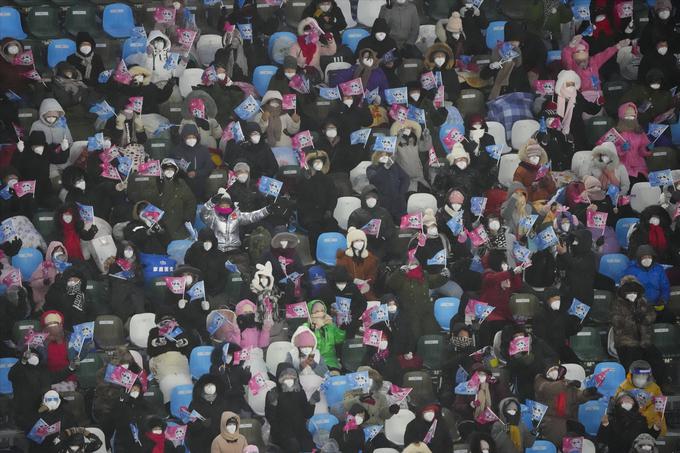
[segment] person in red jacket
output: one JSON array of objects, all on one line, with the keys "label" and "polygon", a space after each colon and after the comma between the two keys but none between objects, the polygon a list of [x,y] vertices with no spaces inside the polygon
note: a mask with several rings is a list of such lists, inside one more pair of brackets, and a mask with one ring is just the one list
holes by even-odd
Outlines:
[{"label": "person in red jacket", "polygon": [[[65,335],[64,330],[64,315],[60,312],[56,310],[51,310],[43,313],[40,319],[41,325],[44,332],[49,334],[44,344],[46,349],[47,361],[46,361],[48,370],[53,373],[58,373],[63,371],[71,364],[69,359],[68,350],[68,340]],[[75,383],[77,379],[75,375],[71,374],[60,384],[60,389],[65,390],[75,390]]]}]

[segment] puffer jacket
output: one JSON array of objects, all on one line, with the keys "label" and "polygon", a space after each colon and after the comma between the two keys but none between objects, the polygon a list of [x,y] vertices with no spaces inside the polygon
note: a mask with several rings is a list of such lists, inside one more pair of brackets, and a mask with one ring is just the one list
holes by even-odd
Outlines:
[{"label": "puffer jacket", "polygon": [[[340,368],[340,363],[337,357],[336,350],[336,346],[341,344],[345,341],[346,333],[335,325],[329,315],[326,314],[325,323],[322,327],[317,327],[309,323],[304,324],[313,331],[317,341],[317,347],[327,366],[333,368]],[[318,303],[326,304],[322,301],[318,300],[313,300],[307,303],[309,313],[311,315],[313,306]]]},{"label": "puffer jacket", "polygon": [[[625,143],[616,145],[618,155],[622,164],[627,169],[629,176],[635,177],[641,174],[646,177],[649,171],[646,162],[644,158],[652,156],[652,152],[647,149],[650,141],[647,135],[644,131],[637,132],[633,131],[619,131]],[[623,118],[626,110],[631,107],[635,110],[637,116],[639,113],[636,105],[631,102],[620,105],[618,112],[619,119]],[[627,146],[626,150],[623,146]]]},{"label": "puffer jacket", "polygon": [[550,171],[543,177],[536,182],[536,176],[541,166],[546,165],[548,161],[547,153],[542,149],[539,162],[536,166],[528,162],[527,147],[528,145],[535,142],[530,139],[519,151],[518,156],[521,161],[514,174],[513,181],[523,184],[526,189],[528,196],[528,202],[532,202],[540,200],[549,200],[556,191],[556,186],[554,180]]},{"label": "puffer jacket", "polygon": [[241,248],[241,241],[239,233],[239,229],[240,225],[246,225],[258,222],[269,215],[268,207],[256,211],[243,213],[236,209],[226,218],[215,213],[215,204],[209,199],[201,209],[200,215],[203,222],[214,231],[218,241],[218,249],[223,252],[232,251]]},{"label": "puffer jacket", "polygon": [[617,293],[617,299],[613,307],[611,320],[616,348],[625,347],[640,347],[645,348],[650,347],[653,343],[653,324],[656,318],[656,314],[652,306],[646,301],[644,297],[639,297],[634,303],[624,298],[627,291],[636,289],[641,291],[645,290],[635,277],[631,276],[627,276],[622,279],[620,288]]},{"label": "puffer jacket", "polygon": [[[220,423],[220,434],[213,439],[210,449],[210,453],[238,453],[244,450],[248,443],[247,439],[239,432],[240,424],[241,424],[240,417],[234,412],[226,411],[222,413]],[[226,430],[227,422],[232,419],[236,420],[237,429],[235,433],[231,434]]]},{"label": "puffer jacket", "polygon": [[[660,415],[655,409],[653,398],[658,396],[662,396],[662,392],[658,384],[651,379],[649,379],[646,385],[642,388],[635,387],[632,382],[632,375],[628,373],[626,379],[620,385],[615,396],[615,398],[624,393],[629,393],[634,397],[639,407],[639,412],[645,417],[648,428],[653,429],[654,423],[661,428],[659,435],[665,435],[667,430],[665,418]],[[636,363],[646,363],[643,360]],[[631,367],[637,365],[634,361]]]},{"label": "puffer jacket", "polygon": [[[594,91],[600,94],[602,89],[599,77],[600,68],[610,59],[616,54],[618,50],[616,46],[610,47],[594,55],[590,55],[588,62],[588,66],[584,69],[575,63],[573,56],[577,49],[581,46],[585,47],[585,51],[589,51],[589,44],[584,40],[580,40],[577,45],[572,46],[571,44],[566,46],[562,49],[562,64],[566,69],[575,71],[579,76],[581,80],[581,88],[582,92]],[[586,95],[589,101],[593,101],[596,99]]]},{"label": "puffer jacket", "polygon": [[[584,161],[576,170],[577,176],[582,180],[589,175],[598,178],[604,190],[610,184],[619,187],[622,195],[628,194],[630,187],[630,182],[628,174],[625,167],[621,163],[615,148],[610,144],[606,143],[593,148],[591,158]],[[609,161],[605,164],[602,160],[603,156],[609,157]]]},{"label": "puffer jacket", "polygon": [[505,408],[509,403],[514,402],[520,408],[520,401],[513,397],[509,397],[501,401],[499,405],[498,412],[499,421],[496,421],[491,428],[491,435],[496,445],[496,451],[499,453],[520,453],[534,444],[535,436],[531,434],[529,429],[520,418],[516,426],[519,428],[521,439],[522,449],[517,449],[513,443],[509,431],[510,425],[505,413]]}]

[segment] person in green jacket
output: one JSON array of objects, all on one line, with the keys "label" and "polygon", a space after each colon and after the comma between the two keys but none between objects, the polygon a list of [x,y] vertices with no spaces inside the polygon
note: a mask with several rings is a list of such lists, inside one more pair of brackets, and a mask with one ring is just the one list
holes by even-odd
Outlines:
[{"label": "person in green jacket", "polygon": [[336,346],[342,344],[345,340],[346,335],[344,331],[337,327],[328,313],[327,308],[323,301],[319,300],[311,300],[307,305],[311,320],[310,324],[309,322],[304,324],[311,329],[317,340],[317,347],[327,366],[331,369],[340,369],[340,363],[337,356],[336,350]]}]

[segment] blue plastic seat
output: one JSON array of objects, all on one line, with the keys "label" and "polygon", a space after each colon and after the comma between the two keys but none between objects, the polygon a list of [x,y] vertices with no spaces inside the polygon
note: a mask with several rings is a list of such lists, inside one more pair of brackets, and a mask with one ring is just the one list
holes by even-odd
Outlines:
[{"label": "blue plastic seat", "polygon": [[180,407],[186,407],[188,408],[192,400],[193,385],[188,384],[176,386],[172,391],[170,401],[170,405],[171,413],[174,417],[181,418]]},{"label": "blue plastic seat", "polygon": [[506,21],[495,21],[489,23],[486,32],[486,44],[488,49],[492,50],[497,47],[498,41],[504,42],[505,40],[504,30]]},{"label": "blue plastic seat", "polygon": [[210,359],[214,346],[198,346],[193,348],[191,354],[190,353],[189,365],[192,378],[197,380],[202,376],[209,373],[211,363]]},{"label": "blue plastic seat", "polygon": [[327,379],[324,392],[329,408],[342,403],[345,391],[350,390],[351,386],[346,375],[340,375],[336,376],[332,376]]},{"label": "blue plastic seat", "polygon": [[12,257],[12,266],[21,270],[22,281],[29,281],[31,277],[40,264],[42,263],[43,259],[42,253],[38,250],[34,248],[22,248],[16,256]]},{"label": "blue plastic seat", "polygon": [[134,37],[130,37],[124,41],[123,46],[122,52],[122,56],[125,61],[129,56],[140,53],[146,53],[147,41],[145,38]]},{"label": "blue plastic seat", "polygon": [[59,63],[66,60],[68,56],[73,55],[76,51],[76,44],[73,40],[67,39],[58,39],[50,41],[47,51],[47,60],[49,68],[54,68]]},{"label": "blue plastic seat", "polygon": [[159,277],[171,275],[177,264],[176,260],[164,255],[146,254],[140,253],[140,262],[143,268],[145,285],[151,285],[155,279]]},{"label": "blue plastic seat", "polygon": [[268,55],[271,61],[275,62],[277,64],[283,64],[283,60],[289,53],[289,49],[297,40],[296,36],[290,32],[283,31],[274,33],[269,39],[268,46]]},{"label": "blue plastic seat", "polygon": [[14,358],[2,358],[0,361],[0,394],[4,395],[8,395],[13,393],[13,389],[11,381],[9,381],[8,376],[10,369],[17,363],[18,359]]},{"label": "blue plastic seat", "polygon": [[173,259],[178,263],[183,263],[186,252],[193,242],[190,240],[174,240],[169,243],[166,251],[169,257]]},{"label": "blue plastic seat", "polygon": [[557,450],[554,444],[549,441],[545,440],[536,440],[532,447],[525,449],[525,453],[557,453]]},{"label": "blue plastic seat", "polygon": [[348,47],[353,51],[351,52],[356,52],[359,42],[364,38],[370,35],[370,33],[368,30],[359,28],[350,28],[345,30],[342,34],[342,43]]},{"label": "blue plastic seat", "polygon": [[9,37],[21,40],[27,38],[27,35],[23,30],[21,22],[21,17],[19,13],[14,7],[5,6],[0,8],[0,40]]},{"label": "blue plastic seat", "polygon": [[320,262],[329,266],[335,266],[336,262],[336,254],[338,250],[344,250],[346,246],[346,241],[345,236],[340,233],[334,232],[327,233],[323,233],[317,238],[316,259]]},{"label": "blue plastic seat", "polygon": [[108,35],[114,38],[129,38],[135,25],[132,9],[128,5],[121,3],[115,3],[106,6],[103,13],[103,29]]},{"label": "blue plastic seat", "polygon": [[259,67],[254,68],[253,75],[252,83],[261,97],[266,93],[271,79],[277,71],[279,69],[275,66],[269,65],[257,66]]},{"label": "blue plastic seat", "polygon": [[628,258],[622,254],[606,254],[600,258],[599,273],[612,279],[617,285],[622,276],[623,277],[625,270],[629,264]]},{"label": "blue plastic seat", "polygon": [[531,429],[532,427],[532,422],[528,407],[524,404],[520,404],[521,419],[528,428]]},{"label": "blue plastic seat", "polygon": [[308,420],[307,424],[307,428],[310,434],[313,436],[319,431],[325,431],[329,433],[334,426],[339,423],[338,419],[334,415],[327,413],[323,413],[321,414],[317,414],[313,416]]},{"label": "blue plastic seat", "polygon": [[620,363],[616,362],[600,362],[595,367],[593,373],[595,375],[606,369],[612,369],[605,376],[605,378],[598,390],[607,400],[616,393],[619,386],[626,378],[626,371]]},{"label": "blue plastic seat", "polygon": [[617,221],[615,229],[617,241],[622,249],[628,249],[628,232],[631,226],[640,222],[638,218],[622,218]]},{"label": "blue plastic seat", "polygon": [[590,435],[596,435],[600,426],[602,417],[603,417],[607,410],[608,403],[606,401],[598,400],[589,401],[579,406],[578,417],[579,422],[584,425],[586,432]]},{"label": "blue plastic seat", "polygon": [[194,228],[197,232],[206,227],[205,223],[201,220],[200,214],[203,204],[198,204],[196,207],[196,213],[195,217],[194,224],[193,223]]},{"label": "blue plastic seat", "polygon": [[458,313],[460,303],[460,299],[455,297],[443,297],[436,300],[434,306],[434,314],[435,318],[442,330],[449,332],[450,323],[451,319]]}]

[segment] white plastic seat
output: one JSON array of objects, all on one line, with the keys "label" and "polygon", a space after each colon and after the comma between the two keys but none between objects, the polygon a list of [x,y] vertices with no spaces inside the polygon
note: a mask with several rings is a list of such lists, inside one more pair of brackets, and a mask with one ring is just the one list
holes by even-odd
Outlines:
[{"label": "white plastic seat", "polygon": [[366,172],[367,168],[371,165],[371,161],[362,161],[354,168],[350,172],[350,180],[353,190],[358,193],[361,193],[365,187],[369,184],[368,178]]},{"label": "white plastic seat", "polygon": [[260,416],[264,416],[265,414],[266,396],[269,390],[276,387],[276,384],[270,380],[266,380],[266,387],[258,391],[257,395],[253,395],[249,387],[246,387],[246,401],[256,414]]},{"label": "white plastic seat", "polygon": [[590,160],[592,155],[592,150],[585,150],[581,151],[576,151],[572,157],[571,166],[571,170],[576,173],[579,178],[583,176],[577,173],[579,169],[583,163]]},{"label": "white plastic seat", "polygon": [[[307,398],[309,399],[314,392],[319,389],[323,382],[323,378],[313,373],[311,374],[302,374],[299,376],[300,384],[305,392]],[[314,414],[321,414],[328,413],[328,406],[324,392],[320,392],[320,400],[315,405],[315,409]]]},{"label": "white plastic seat", "polygon": [[222,36],[217,34],[204,34],[206,35],[201,35],[197,42],[196,47],[198,58],[200,64],[207,67],[209,65],[213,62],[217,50],[223,47],[222,42]]},{"label": "white plastic seat", "polygon": [[499,122],[489,121],[485,124],[487,124],[489,134],[494,137],[495,144],[502,144],[507,146],[506,130],[503,124]]},{"label": "white plastic seat", "polygon": [[650,186],[649,182],[641,182],[634,184],[631,190],[630,201],[631,208],[640,214],[646,207],[653,205],[658,205],[661,193],[661,189],[658,187],[654,187]]},{"label": "white plastic seat", "polygon": [[268,371],[273,375],[276,375],[276,371],[278,364],[286,360],[287,355],[293,348],[292,342],[286,341],[276,341],[269,345],[266,351],[265,360]]},{"label": "white plastic seat", "polygon": [[586,377],[586,373],[583,367],[578,364],[568,363],[563,365],[567,371],[564,379],[571,380],[578,380],[583,384]]},{"label": "white plastic seat", "polygon": [[356,26],[357,22],[352,18],[351,11],[351,5],[349,0],[336,0],[335,4],[336,3],[341,10],[345,19],[348,28],[352,28]]},{"label": "white plastic seat", "polygon": [[535,132],[539,130],[540,125],[537,121],[529,119],[521,120],[515,122],[512,127],[511,138],[511,143],[513,148],[518,150],[532,137]]},{"label": "white plastic seat", "polygon": [[201,79],[203,73],[203,69],[197,68],[192,68],[190,69],[186,69],[182,74],[179,79],[179,90],[180,94],[183,98],[187,96],[193,89],[193,87],[202,83]]},{"label": "white plastic seat", "polygon": [[516,154],[506,154],[501,156],[499,167],[498,177],[498,181],[507,188],[513,182],[514,174],[520,162],[519,156]]},{"label": "white plastic seat", "polygon": [[379,448],[372,451],[375,453],[399,453],[399,451],[395,449],[389,448]]},{"label": "white plastic seat", "polygon": [[397,413],[385,421],[385,435],[388,440],[401,448],[404,444],[404,436],[406,427],[411,420],[415,419],[415,414],[408,410],[402,409]]},{"label": "white plastic seat", "polygon": [[435,213],[437,210],[437,201],[435,197],[431,194],[427,193],[415,193],[410,195],[407,203],[407,213],[411,214],[420,212],[423,213],[427,208],[431,208]]},{"label": "white plastic seat", "polygon": [[139,348],[146,348],[148,340],[149,332],[152,328],[156,326],[155,317],[155,313],[140,313],[134,315],[130,318],[129,329],[129,337],[133,345]]},{"label": "white plastic seat", "polygon": [[332,71],[336,71],[346,69],[351,67],[351,64],[347,62],[330,62],[326,67],[324,73],[324,79],[328,84],[329,82],[329,73]]},{"label": "white plastic seat", "polygon": [[432,24],[428,24],[424,25],[420,25],[419,29],[419,33],[416,41],[416,45],[421,51],[426,49],[433,45],[436,39],[436,25]]},{"label": "white plastic seat", "polygon": [[368,27],[370,29],[372,27],[375,20],[379,15],[381,7],[386,3],[385,0],[359,0],[358,4],[357,13],[357,17],[359,24]]},{"label": "white plastic seat", "polygon": [[348,226],[348,219],[352,212],[357,209],[361,207],[361,201],[358,197],[340,197],[337,199],[337,203],[333,213],[333,216],[338,223],[339,227],[343,230],[347,230]]},{"label": "white plastic seat", "polygon": [[264,359],[264,351],[260,348],[249,348],[248,358],[243,365],[249,367],[251,372],[251,375],[255,375],[259,372],[265,375],[268,373],[268,369],[266,363]]}]

